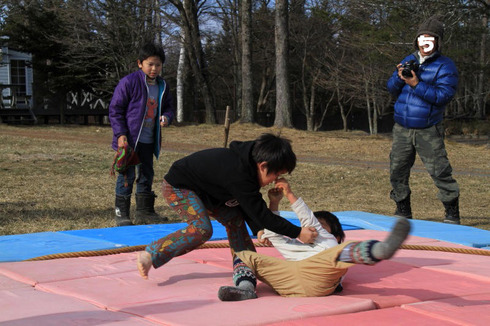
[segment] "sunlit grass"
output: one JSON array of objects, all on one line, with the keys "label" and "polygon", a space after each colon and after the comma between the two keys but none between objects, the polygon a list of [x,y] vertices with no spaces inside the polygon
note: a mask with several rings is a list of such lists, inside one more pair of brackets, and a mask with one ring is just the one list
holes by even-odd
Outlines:
[{"label": "sunlit grass", "polygon": [[[90,126],[12,126],[0,125],[0,174],[2,181],[0,188],[0,235],[64,230],[114,227],[113,216],[115,178],[109,173],[114,153],[110,146],[112,135],[110,127]],[[370,136],[362,132],[313,132],[285,129],[280,133],[293,141],[293,146],[299,158],[298,166],[289,178],[296,194],[303,197],[313,210],[347,211],[354,210],[387,215],[392,215],[395,208],[389,197],[390,188],[388,167],[391,142],[389,136]],[[461,188],[461,215],[463,224],[490,230],[490,154],[487,146],[477,146],[448,142],[447,148],[452,165]],[[189,152],[204,148],[224,146],[224,126],[191,125],[164,129],[164,151],[162,157],[155,164],[154,191],[159,194],[161,180],[172,163]],[[437,200],[437,189],[418,158],[411,179],[413,211],[415,218],[442,222],[444,211],[442,204]],[[278,129],[246,124],[232,124],[228,141],[253,139],[265,132],[279,133]],[[156,201],[156,210],[176,222],[177,216],[159,196]],[[290,210],[289,205],[284,201],[279,209]]]}]

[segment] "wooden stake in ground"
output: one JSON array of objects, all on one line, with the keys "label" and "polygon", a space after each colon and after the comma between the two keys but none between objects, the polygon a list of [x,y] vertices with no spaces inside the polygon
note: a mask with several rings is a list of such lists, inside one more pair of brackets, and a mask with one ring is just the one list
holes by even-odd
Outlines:
[{"label": "wooden stake in ground", "polygon": [[229,131],[230,127],[230,123],[229,114],[230,106],[227,106],[226,109],[224,125],[225,126],[224,133],[224,145],[225,149],[227,147]]}]

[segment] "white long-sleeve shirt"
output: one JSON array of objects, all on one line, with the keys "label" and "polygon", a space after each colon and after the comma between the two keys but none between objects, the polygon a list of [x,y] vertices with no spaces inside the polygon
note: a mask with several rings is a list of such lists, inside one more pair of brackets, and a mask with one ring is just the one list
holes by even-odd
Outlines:
[{"label": "white long-sleeve shirt", "polygon": [[[306,244],[296,239],[292,239],[286,236],[281,235],[266,229],[265,228],[263,238],[268,238],[274,246],[286,260],[301,260],[312,256],[326,249],[328,249],[338,245],[337,239],[333,235],[323,228],[309,207],[305,203],[302,198],[298,198],[295,203],[291,205],[292,208],[300,220],[301,227],[306,227],[311,226],[315,227],[318,232],[318,236],[313,244]],[[278,215],[279,215],[279,212],[273,212]]]}]

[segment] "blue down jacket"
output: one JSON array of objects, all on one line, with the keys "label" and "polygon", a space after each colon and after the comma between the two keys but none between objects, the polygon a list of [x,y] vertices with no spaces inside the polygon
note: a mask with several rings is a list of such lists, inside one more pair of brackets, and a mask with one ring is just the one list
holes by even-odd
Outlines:
[{"label": "blue down jacket", "polygon": [[[395,122],[406,128],[427,128],[437,124],[442,121],[446,104],[448,104],[455,95],[458,83],[458,72],[456,67],[452,60],[436,52],[434,56],[427,59],[424,63],[420,65],[417,75],[419,79],[419,83],[413,88],[408,85],[401,79],[397,75],[396,69],[387,83],[387,90],[397,98],[394,108],[394,118]],[[419,62],[417,53],[414,53],[403,59],[402,63],[412,60]]]},{"label": "blue down jacket", "polygon": [[[135,148],[139,138],[146,110],[146,106],[148,94],[148,88],[145,75],[143,71],[139,70],[122,78],[119,82],[114,91],[112,99],[109,106],[109,117],[113,131],[112,149],[117,150],[118,145],[117,140],[121,135],[126,135],[130,146]],[[173,99],[170,93],[169,88],[163,78],[158,75],[157,80],[159,87],[159,92],[158,113],[155,117],[166,116],[169,124],[173,121],[174,115],[174,108]],[[157,126],[155,130],[154,154],[157,159],[161,148],[161,132],[158,118],[156,121]]]}]

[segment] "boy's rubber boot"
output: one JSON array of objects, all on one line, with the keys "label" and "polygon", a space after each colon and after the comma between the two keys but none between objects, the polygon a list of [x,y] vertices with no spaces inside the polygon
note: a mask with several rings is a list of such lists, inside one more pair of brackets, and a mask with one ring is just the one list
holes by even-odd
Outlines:
[{"label": "boy's rubber boot", "polygon": [[455,224],[460,224],[459,203],[459,197],[458,197],[453,200],[449,202],[443,202],[443,204],[445,208],[445,216],[444,223]]},{"label": "boy's rubber boot", "polygon": [[155,198],[157,197],[154,192],[149,193],[136,193],[136,205],[135,224],[155,224],[162,223],[168,221],[168,217],[163,217],[156,213],[154,208]]},{"label": "boy's rubber boot", "polygon": [[397,207],[395,212],[395,216],[399,217],[403,217],[408,219],[412,219],[412,215],[411,206],[410,195],[403,200],[398,202],[396,202]]},{"label": "boy's rubber boot", "polygon": [[126,196],[116,195],[115,204],[115,216],[116,226],[126,226],[133,225],[130,218],[130,208],[131,196]]}]

